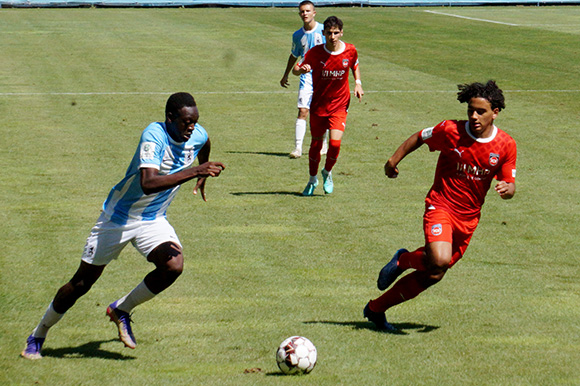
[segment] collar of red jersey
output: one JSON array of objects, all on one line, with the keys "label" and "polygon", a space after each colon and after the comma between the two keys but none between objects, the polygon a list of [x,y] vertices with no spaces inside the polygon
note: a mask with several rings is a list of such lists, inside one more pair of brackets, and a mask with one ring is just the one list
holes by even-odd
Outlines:
[{"label": "collar of red jersey", "polygon": [[473,139],[478,142],[483,143],[488,143],[494,140],[498,132],[498,130],[497,126],[493,125],[493,131],[491,136],[486,138],[479,138],[474,136],[471,132],[469,128],[469,121],[465,121],[465,130],[468,135]]},{"label": "collar of red jersey", "polygon": [[343,44],[342,45],[342,46],[339,50],[335,51],[329,51],[325,44],[324,47],[325,51],[332,55],[337,55],[341,54],[345,51],[346,47],[346,44],[342,41],[338,41]]}]

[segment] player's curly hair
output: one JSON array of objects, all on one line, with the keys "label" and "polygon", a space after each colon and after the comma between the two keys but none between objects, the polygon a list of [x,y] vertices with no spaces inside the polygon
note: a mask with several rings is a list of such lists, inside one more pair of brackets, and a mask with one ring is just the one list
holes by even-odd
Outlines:
[{"label": "player's curly hair", "polygon": [[457,100],[463,103],[469,102],[473,98],[484,98],[490,102],[492,109],[498,108],[500,111],[505,108],[505,101],[502,90],[497,86],[496,81],[490,80],[485,84],[479,83],[477,82],[469,84],[461,84],[457,86],[459,90]]},{"label": "player's curly hair", "polygon": [[323,22],[324,30],[327,31],[333,27],[338,27],[341,32],[343,29],[343,24],[342,20],[335,16],[330,16]]},{"label": "player's curly hair", "polygon": [[193,96],[186,92],[179,92],[171,95],[168,99],[166,105],[165,112],[166,116],[175,116],[179,115],[179,110],[185,106],[190,107],[195,107],[196,103]]}]

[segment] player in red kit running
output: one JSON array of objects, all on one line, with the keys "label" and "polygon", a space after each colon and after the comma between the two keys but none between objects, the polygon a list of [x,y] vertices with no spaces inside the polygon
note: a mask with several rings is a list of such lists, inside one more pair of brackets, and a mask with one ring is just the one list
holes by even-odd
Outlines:
[{"label": "player in red kit running", "polygon": [[310,110],[310,123],[312,139],[309,151],[309,165],[310,179],[303,192],[303,196],[312,196],[318,184],[317,174],[321,158],[320,152],[322,148],[324,133],[329,130],[329,145],[324,168],[322,172],[324,193],[329,194],[333,192],[333,182],[331,172],[339,155],[341,141],[345,128],[347,113],[350,102],[350,92],[348,78],[351,69],[355,80],[355,96],[361,100],[364,93],[362,86],[357,52],[355,46],[344,42],[340,40],[343,35],[343,23],[339,18],[332,16],[324,21],[324,33],[326,40],[326,44],[313,47],[306,54],[303,61],[295,65],[293,71],[293,75],[300,75],[312,71],[313,85],[313,92]]},{"label": "player in red kit running", "polygon": [[[377,283],[379,289],[384,290],[396,283],[379,298],[369,301],[364,310],[364,316],[379,329],[394,332],[399,331],[386,320],[385,310],[413,298],[442,279],[446,272],[462,257],[477,226],[482,206],[493,179],[498,180],[494,190],[504,199],[511,199],[515,193],[516,155],[516,142],[506,133],[495,126],[494,121],[499,113],[505,106],[503,93],[493,80],[486,84],[476,83],[459,85],[458,100],[462,103],[467,103],[467,121],[444,121],[435,126],[415,133],[398,148],[385,165],[385,174],[390,178],[396,178],[399,172],[397,166],[402,159],[422,145],[427,144],[430,150],[440,152],[433,184],[425,199],[426,207],[423,222],[425,245],[412,252],[400,248],[380,272]],[[394,282],[408,268],[415,271]]]}]

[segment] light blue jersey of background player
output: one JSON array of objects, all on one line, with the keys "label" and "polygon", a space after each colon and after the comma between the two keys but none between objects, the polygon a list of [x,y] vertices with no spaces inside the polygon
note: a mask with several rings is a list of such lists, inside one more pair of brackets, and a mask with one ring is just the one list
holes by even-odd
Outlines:
[{"label": "light blue jersey of background player", "polygon": [[[307,51],[316,45],[325,43],[325,38],[323,34],[323,25],[315,21],[316,12],[313,2],[306,0],[299,3],[299,15],[303,22],[303,27],[293,33],[292,40],[292,47],[283,76],[280,81],[280,85],[286,89],[289,85],[288,76],[299,57],[303,58]],[[303,74],[300,78],[300,83],[297,107],[298,107],[298,115],[295,124],[295,148],[290,154],[290,158],[299,158],[302,154],[302,147],[307,125],[310,103],[312,96],[312,79],[311,74]],[[325,134],[323,146],[322,154],[326,153],[327,145],[327,139]]]},{"label": "light blue jersey of background player", "polygon": [[[307,31],[303,27],[293,33],[292,40],[292,47],[291,54],[296,58],[303,58],[307,51],[314,46],[325,43],[325,38],[323,34],[323,24],[316,22],[316,26],[313,30]],[[307,73],[300,76],[300,89],[303,89],[307,84],[311,89],[312,85],[312,77],[311,73]]]}]

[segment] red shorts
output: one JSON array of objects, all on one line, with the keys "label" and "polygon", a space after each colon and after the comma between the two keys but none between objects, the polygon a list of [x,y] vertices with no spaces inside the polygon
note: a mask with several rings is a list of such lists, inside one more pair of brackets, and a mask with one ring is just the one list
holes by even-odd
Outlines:
[{"label": "red shorts", "polygon": [[449,268],[455,264],[463,255],[469,244],[471,238],[479,222],[479,217],[468,219],[461,218],[441,209],[426,209],[423,221],[425,240],[426,244],[433,242],[440,241],[448,242],[452,244],[452,259],[450,263]]},{"label": "red shorts", "polygon": [[312,137],[321,137],[325,134],[327,130],[339,130],[344,132],[347,116],[347,111],[341,111],[329,116],[320,116],[310,112],[310,129]]}]

